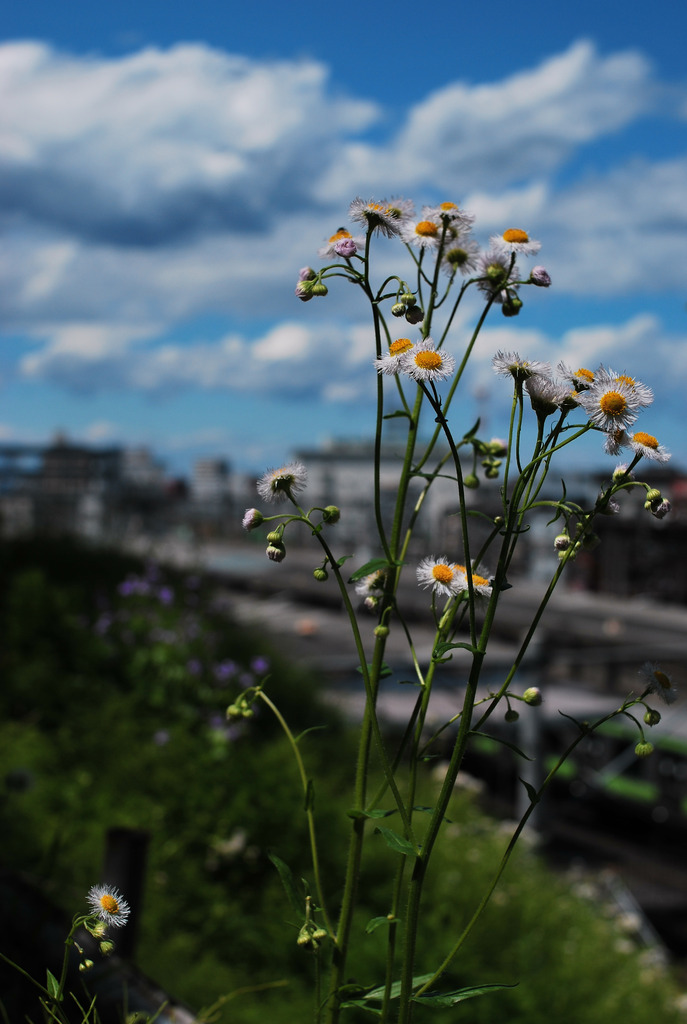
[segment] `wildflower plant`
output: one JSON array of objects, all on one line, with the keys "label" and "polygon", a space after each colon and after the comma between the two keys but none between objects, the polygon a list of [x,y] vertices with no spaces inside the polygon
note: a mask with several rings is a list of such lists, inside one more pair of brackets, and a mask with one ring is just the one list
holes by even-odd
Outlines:
[{"label": "wildflower plant", "polygon": [[[47,968],[45,985],[39,982],[20,966],[0,952],[0,957],[31,983],[37,993],[44,1020],[58,1024],[68,1024],[76,1019],[74,1015],[78,1010],[79,1020],[86,1024],[99,1024],[100,1020],[97,1004],[97,997],[91,995],[85,986],[78,993],[70,983],[70,970],[75,953],[80,975],[87,975],[94,966],[93,956],[107,958],[115,951],[116,945],[111,936],[110,929],[126,926],[130,911],[128,903],[115,887],[107,885],[93,885],[85,898],[90,910],[86,913],[78,913],[73,917],[71,926],[64,943],[64,950],[59,978]],[[145,1020],[152,1024],[152,1020],[147,1015]]]},{"label": "wildflower plant", "polygon": [[[493,984],[447,990],[444,979],[485,907],[534,808],[565,759],[585,736],[615,716],[626,716],[638,727],[637,757],[652,752],[643,730],[661,718],[646,702],[652,694],[669,704],[676,694],[670,678],[656,665],[643,666],[643,690],[594,724],[583,723],[538,790],[525,782],[530,804],[515,829],[490,887],[476,898],[473,917],[446,940],[445,956],[440,963],[425,964],[422,955],[423,891],[459,771],[470,746],[497,713],[516,721],[515,701],[526,715],[544,699],[537,686],[518,691],[516,676],[546,606],[568,563],[593,542],[595,518],[618,511],[617,494],[637,487],[645,492],[645,510],[661,519],[671,508],[660,492],[634,477],[643,459],[664,462],[670,455],[654,436],[634,428],[654,397],[648,386],[623,372],[557,365],[502,351],[495,352],[492,365],[506,406],[506,382],[511,388],[508,437],[489,440],[480,436],[479,421],[464,432],[453,423],[459,390],[482,327],[490,315],[519,316],[528,287],[549,288],[552,281],[544,265],[523,271],[518,264],[539,253],[541,246],[524,229],[511,227],[492,237],[483,253],[471,233],[473,217],[452,201],[424,208],[418,217],[408,200],[356,200],[350,206],[351,231],[340,226],[320,251],[324,267],[301,269],[295,293],[304,302],[327,294],[330,281],[342,277],[357,287],[371,305],[370,374],[376,377],[374,504],[378,551],[375,558],[349,571],[347,554],[335,553],[336,524],[345,511],[332,506],[306,508],[307,467],[295,462],[266,472],[257,485],[259,497],[279,510],[248,509],[242,519],[245,530],[267,529],[267,556],[278,563],[286,557],[289,531],[305,525],[321,555],[312,575],[323,585],[337,587],[355,640],[365,706],[353,774],[349,853],[342,883],[321,878],[313,790],[297,740],[268,694],[267,680],[244,691],[228,710],[229,718],[246,719],[259,701],[276,714],[292,746],[303,787],[312,858],[311,883],[302,895],[288,866],[273,857],[301,924],[296,943],[315,957],[315,1019],[334,1024],[349,1007],[371,1010],[384,1020],[409,1024],[417,1007],[449,1007],[500,986]],[[550,515],[553,572],[547,589],[508,671],[497,688],[478,696],[485,658],[520,537],[542,511]],[[391,885],[387,903],[367,926],[368,933],[383,927],[387,938],[385,977],[350,979],[347,966],[351,944],[366,940],[353,930],[363,849],[372,836],[381,836],[389,848]],[[627,449],[629,461],[617,467],[589,507],[568,499],[564,484],[559,498],[546,497],[545,481],[566,448],[588,434],[598,434],[601,449],[613,457]],[[392,673],[384,658],[392,630],[406,638],[418,693],[400,742],[384,736],[377,713],[381,681]],[[431,487],[450,478],[458,511],[460,550],[430,553],[411,564],[411,543]],[[420,657],[398,595],[402,573],[412,573],[431,606],[436,631],[428,659]],[[405,428],[405,453],[400,467],[393,513],[384,515],[380,462],[390,418]],[[456,672],[456,714],[428,735],[429,714],[438,667],[449,665],[456,651],[470,664]],[[421,763],[432,756],[438,736],[452,735],[451,755],[433,807],[416,807]],[[406,250],[404,274],[377,278],[373,253],[379,236]],[[465,494],[480,487],[482,478],[500,481],[498,510],[489,516],[476,510]],[[483,304],[472,333],[465,337],[453,328],[459,306],[470,289]],[[428,410],[434,425],[428,440],[419,432],[422,410]],[[373,786],[371,765],[382,765],[382,785]],[[645,713],[642,724],[631,711],[638,704]],[[393,814],[393,826],[380,821]],[[343,894],[334,906],[331,893]]]}]

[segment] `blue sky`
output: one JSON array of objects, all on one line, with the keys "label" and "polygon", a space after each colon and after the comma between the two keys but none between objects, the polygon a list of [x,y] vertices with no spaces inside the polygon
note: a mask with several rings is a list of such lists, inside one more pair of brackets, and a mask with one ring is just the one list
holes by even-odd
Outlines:
[{"label": "blue sky", "polygon": [[[258,470],[332,437],[364,436],[369,430],[374,382],[364,304],[341,282],[326,299],[301,305],[292,294],[299,267],[317,263],[317,248],[346,219],[350,199],[404,195],[421,204],[454,200],[476,213],[475,236],[481,244],[506,227],[522,226],[543,243],[537,259],[552,273],[552,289],[529,289],[517,321],[492,312],[480,344],[465,406],[466,428],[480,411],[488,434],[502,429],[507,398],[489,366],[499,347],[533,358],[608,366],[641,378],[657,395],[641,422],[687,466],[684,396],[687,385],[687,68],[684,56],[687,10],[682,4],[545,3],[436,4],[385,3],[349,4],[328,10],[280,4],[129,2],[94,4],[28,0],[3,12],[0,58],[0,201],[3,242],[0,264],[0,440],[43,441],[59,429],[76,441],[151,445],[174,471],[186,471],[198,455],[225,455],[237,468]],[[471,304],[454,328],[457,351],[477,308]],[[591,447],[578,457],[606,461]],[[397,246],[394,270],[405,264]]]}]

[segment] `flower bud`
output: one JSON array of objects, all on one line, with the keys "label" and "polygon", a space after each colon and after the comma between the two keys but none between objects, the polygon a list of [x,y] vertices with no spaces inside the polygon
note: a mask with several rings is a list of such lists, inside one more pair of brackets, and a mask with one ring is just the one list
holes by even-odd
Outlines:
[{"label": "flower bud", "polygon": [[313,296],[312,293],[312,284],[308,281],[303,281],[298,283],[295,289],[295,295],[302,301],[306,302],[311,300]]},{"label": "flower bud", "polygon": [[658,520],[662,519],[670,512],[672,507],[670,503],[666,498],[657,505],[651,508],[651,512]]},{"label": "flower bud", "polygon": [[312,286],[312,292],[313,296],[320,296],[322,297],[328,295],[328,287],[321,281],[319,281]]},{"label": "flower bud", "polygon": [[307,281],[316,279],[317,274],[311,267],[307,266],[300,269],[298,277],[299,282]]},{"label": "flower bud", "polygon": [[653,726],[657,724],[661,721],[661,716],[660,712],[654,709],[647,709],[644,715],[644,722],[649,726]]},{"label": "flower bud", "polygon": [[485,477],[488,479],[497,479],[499,475],[498,465],[490,464],[485,470]]},{"label": "flower bud", "polygon": [[654,747],[650,742],[642,741],[635,746],[635,753],[637,757],[644,758],[649,756],[653,753]]},{"label": "flower bud", "polygon": [[561,533],[554,538],[554,549],[559,552],[565,552],[570,547],[571,539],[567,533]]},{"label": "flower bud", "polygon": [[465,487],[471,489],[476,489],[480,486],[480,482],[476,474],[472,473],[466,475],[463,482]]},{"label": "flower bud", "polygon": [[487,450],[490,455],[501,457],[507,455],[508,451],[508,446],[506,441],[500,438],[492,438],[487,444]]},{"label": "flower bud", "polygon": [[332,525],[338,522],[341,514],[339,508],[334,505],[328,505],[323,511],[322,519],[326,523]]},{"label": "flower bud", "polygon": [[661,491],[655,488],[647,490],[646,496],[646,500],[651,503],[661,502],[662,498],[662,494]]},{"label": "flower bud", "polygon": [[283,561],[286,556],[286,552],[285,547],[282,542],[268,544],[266,551],[267,557],[271,560],[277,562]]},{"label": "flower bud", "polygon": [[404,316],[405,312],[405,306],[400,302],[392,305],[391,310],[392,315],[398,318]]},{"label": "flower bud", "polygon": [[100,952],[105,956],[109,956],[113,952],[115,948],[115,943],[110,940],[103,940],[99,945]]},{"label": "flower bud", "polygon": [[524,702],[531,706],[538,706],[542,704],[543,698],[540,689],[537,687],[530,687],[525,690],[522,696]]},{"label": "flower bud", "polygon": [[510,707],[506,712],[504,718],[507,723],[511,723],[517,721],[520,717],[518,712]]},{"label": "flower bud", "polygon": [[406,309],[405,316],[408,323],[415,325],[421,323],[424,318],[424,313],[417,305]]},{"label": "flower bud", "polygon": [[532,270],[529,279],[530,283],[539,287],[549,287],[551,284],[551,277],[543,266],[535,266]]},{"label": "flower bud", "polygon": [[254,529],[261,525],[264,520],[262,513],[258,510],[254,508],[250,508],[245,511],[242,522],[242,525],[245,530],[249,531]]},{"label": "flower bud", "polygon": [[93,966],[93,961],[89,959],[84,959],[79,965],[79,971],[83,973],[88,972]]},{"label": "flower bud", "polygon": [[404,292],[399,297],[400,302],[404,304],[407,307],[414,307],[416,304],[416,298],[414,294],[410,292]]},{"label": "flower bud", "polygon": [[279,530],[275,530],[269,532],[266,537],[267,543],[276,543],[281,542],[282,536],[283,531]]},{"label": "flower bud", "polygon": [[342,257],[349,258],[357,252],[357,246],[355,242],[352,238],[344,238],[334,244],[334,248],[335,252]]},{"label": "flower bud", "polygon": [[384,638],[388,636],[390,631],[388,626],[381,624],[375,627],[374,632],[375,637],[380,638]]},{"label": "flower bud", "polygon": [[502,314],[506,317],[513,317],[518,315],[523,305],[522,301],[517,296],[513,295],[505,299],[501,307]]},{"label": "flower bud", "polygon": [[328,574],[327,570],[323,567],[317,567],[313,572],[313,578],[319,582],[325,582],[328,578]]}]

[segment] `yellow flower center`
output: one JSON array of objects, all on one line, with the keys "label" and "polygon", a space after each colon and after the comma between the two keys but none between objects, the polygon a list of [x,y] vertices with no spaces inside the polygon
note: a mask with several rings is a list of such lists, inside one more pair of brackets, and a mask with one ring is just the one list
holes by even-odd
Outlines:
[{"label": "yellow flower center", "polygon": [[485,578],[481,576],[476,574],[472,574],[472,580],[474,586],[489,586],[489,581]]},{"label": "yellow flower center", "polygon": [[436,565],[432,569],[432,575],[437,582],[445,585],[450,583],[453,579],[454,573],[450,566],[441,563]]},{"label": "yellow flower center", "polygon": [[527,233],[520,229],[511,228],[506,230],[503,234],[504,241],[511,243],[526,243],[529,241],[529,237]]},{"label": "yellow flower center", "polygon": [[633,435],[633,441],[639,444],[657,451],[659,445],[658,441],[655,437],[644,432],[638,432]]},{"label": "yellow flower center", "polygon": [[438,233],[438,226],[434,223],[430,221],[421,221],[416,224],[415,232],[419,235],[425,237],[435,237]]},{"label": "yellow flower center", "polygon": [[400,338],[391,343],[389,350],[389,354],[393,356],[399,355],[407,351],[413,347],[413,342],[406,338]]},{"label": "yellow flower center", "polygon": [[342,239],[351,237],[350,233],[345,229],[339,228],[336,233],[329,238],[329,243],[332,244]]},{"label": "yellow flower center", "polygon": [[662,688],[667,690],[671,688],[671,682],[668,676],[660,670],[654,670],[653,676],[656,681]]},{"label": "yellow flower center", "polygon": [[119,903],[111,894],[105,893],[100,898],[100,904],[105,912],[115,915],[119,912]]},{"label": "yellow flower center", "polygon": [[441,367],[442,363],[442,357],[440,353],[433,350],[424,350],[417,353],[415,357],[415,363],[419,368],[429,370],[435,370]]},{"label": "yellow flower center", "polygon": [[618,392],[611,390],[602,395],[599,401],[600,409],[608,416],[614,417],[623,415],[627,408],[627,402],[624,396]]},{"label": "yellow flower center", "polygon": [[574,376],[585,381],[589,383],[593,383],[594,379],[594,373],[586,368],[578,368]]},{"label": "yellow flower center", "polygon": [[635,387],[635,380],[628,376],[624,375],[620,375],[615,378],[615,383],[623,383],[631,387]]},{"label": "yellow flower center", "polygon": [[448,202],[443,202],[438,206],[442,210],[449,211],[459,209],[456,203],[446,201]]},{"label": "yellow flower center", "polygon": [[399,207],[388,206],[385,211],[387,214],[395,219],[401,219],[403,215],[402,211]]}]

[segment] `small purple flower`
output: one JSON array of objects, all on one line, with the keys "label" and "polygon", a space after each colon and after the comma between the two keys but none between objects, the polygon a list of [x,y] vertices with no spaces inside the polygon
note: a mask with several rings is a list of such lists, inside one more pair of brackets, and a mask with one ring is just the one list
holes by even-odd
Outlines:
[{"label": "small purple flower", "polygon": [[262,674],[269,670],[270,664],[270,660],[266,656],[258,655],[251,660],[250,667],[253,672],[257,674]]},{"label": "small purple flower", "polygon": [[202,672],[202,666],[201,662],[197,659],[193,658],[188,661],[186,667],[189,674],[196,676]]},{"label": "small purple flower", "polygon": [[174,594],[171,588],[167,586],[161,586],[157,592],[157,596],[161,604],[168,606],[173,602]]},{"label": "small purple flower", "polygon": [[105,635],[109,630],[112,624],[112,617],[108,614],[102,614],[96,622],[94,628],[96,633],[101,636]]},{"label": "small purple flower", "polygon": [[213,669],[213,674],[216,681],[220,684],[224,684],[236,673],[237,669],[235,663],[229,660],[224,661],[216,664]]},{"label": "small purple flower", "polygon": [[311,267],[307,266],[300,269],[298,276],[298,281],[300,282],[308,280],[313,280],[316,276],[315,271]]}]

